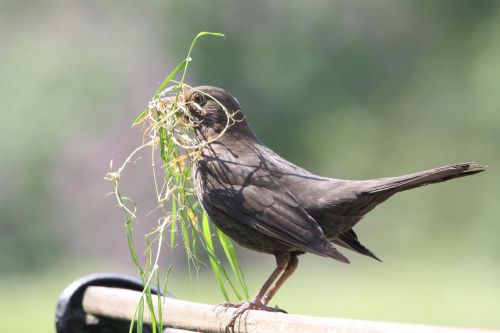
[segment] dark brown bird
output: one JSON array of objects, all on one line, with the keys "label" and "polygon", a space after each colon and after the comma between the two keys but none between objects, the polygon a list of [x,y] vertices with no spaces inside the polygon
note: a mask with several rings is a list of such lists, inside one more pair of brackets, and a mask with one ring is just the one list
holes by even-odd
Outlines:
[{"label": "dark brown bird", "polygon": [[482,172],[485,168],[470,162],[446,166],[403,176],[362,181],[334,179],[317,176],[285,160],[259,141],[249,127],[238,102],[230,93],[223,89],[209,86],[202,86],[185,90],[183,98],[196,125],[195,129],[198,140],[204,144],[201,154],[194,163],[193,172],[198,198],[213,223],[241,246],[257,251],[275,255],[278,266],[250,302],[231,306],[239,308],[234,314],[228,327],[233,327],[237,318],[248,309],[280,311],[267,305],[284,281],[296,270],[298,263],[297,256],[307,252],[331,258],[344,263],[350,262],[333,244],[343,247],[378,260],[374,253],[361,244],[353,230],[356,223],[375,207],[396,193],[429,184]]}]

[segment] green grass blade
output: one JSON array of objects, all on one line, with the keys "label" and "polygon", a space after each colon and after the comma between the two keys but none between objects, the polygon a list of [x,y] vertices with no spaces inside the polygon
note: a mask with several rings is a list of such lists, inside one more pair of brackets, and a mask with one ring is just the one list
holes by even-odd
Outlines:
[{"label": "green grass blade", "polygon": [[191,246],[194,258],[198,258],[198,253],[197,238],[197,234],[196,230],[192,225],[191,228]]},{"label": "green grass blade", "polygon": [[172,250],[175,246],[175,239],[177,230],[176,229],[177,223],[177,219],[175,216],[174,209],[176,213],[176,204],[175,200],[172,200],[172,219],[170,229],[170,247]]},{"label": "green grass blade", "polygon": [[[144,296],[148,309],[150,313],[151,323],[153,333],[155,333],[157,328],[158,323],[156,317],[155,310],[153,302],[153,297],[151,291],[151,286],[152,285],[148,284],[145,295]],[[158,331],[161,332],[161,330]]]},{"label": "green grass blade", "polygon": [[165,129],[164,128],[160,128],[158,132],[159,140],[160,151],[160,155],[164,163],[168,163],[168,154],[167,156],[168,148],[168,144],[167,147],[167,151],[165,148],[166,145],[165,142],[168,142],[167,133]]},{"label": "green grass blade", "polygon": [[138,307],[137,320],[137,333],[142,333],[143,326],[144,308],[144,297],[141,297]]},{"label": "green grass blade", "polygon": [[227,236],[221,231],[217,227],[217,235],[220,243],[223,249],[227,259],[232,269],[233,273],[236,277],[241,288],[247,300],[249,299],[248,289],[246,283],[243,272],[240,265],[237,255],[233,246],[231,242]]},{"label": "green grass blade", "polygon": [[184,74],[186,71],[187,65],[190,60],[184,59],[181,63],[177,65],[173,71],[168,75],[160,85],[153,96],[153,99],[156,99],[164,89],[169,82],[173,79],[178,72],[184,69]]},{"label": "green grass blade", "polygon": [[159,332],[162,332],[163,328],[163,320],[162,311],[161,292],[160,275],[159,270],[156,270],[156,279],[157,296],[157,302],[158,322],[158,326]]},{"label": "green grass blade", "polygon": [[221,33],[211,32],[200,32],[193,40],[189,49],[188,54],[186,58],[186,63],[180,82],[181,86],[184,82],[184,81],[188,68],[189,63],[192,59],[191,58],[191,54],[195,46],[200,38],[204,36],[211,36],[225,38],[225,35]]},{"label": "green grass blade", "polygon": [[203,237],[209,256],[209,260],[217,282],[222,293],[226,301],[230,301],[229,297],[221,276],[222,272],[221,273],[222,268],[220,263],[214,255],[214,251],[210,226],[208,219],[204,214],[202,224]]},{"label": "green grass blade", "polygon": [[129,216],[129,219],[127,219],[127,223],[125,224],[127,241],[129,247],[129,251],[131,255],[134,265],[138,268],[141,275],[141,277],[144,273],[139,262],[139,261],[135,247],[132,233],[132,229],[130,225],[132,221],[132,220]]},{"label": "green grass blade", "polygon": [[219,266],[219,269],[221,274],[224,279],[229,285],[234,294],[237,298],[240,301],[244,300],[243,299],[238,289],[227,272],[218,258],[215,254],[214,252],[208,252],[209,255],[214,258]]},{"label": "green grass blade", "polygon": [[132,124],[132,127],[136,126],[138,124],[148,115],[149,111],[148,109],[144,109],[134,121]]}]

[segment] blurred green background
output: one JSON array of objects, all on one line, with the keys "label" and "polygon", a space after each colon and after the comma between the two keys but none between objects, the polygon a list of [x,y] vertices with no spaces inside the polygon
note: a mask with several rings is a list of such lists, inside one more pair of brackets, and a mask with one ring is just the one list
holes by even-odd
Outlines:
[{"label": "blurred green background", "polygon": [[[189,83],[223,86],[237,96],[258,136],[281,155],[318,174],[339,178],[362,179],[397,175],[456,162],[474,160],[491,166],[487,173],[398,195],[366,217],[357,227],[358,236],[385,262],[381,264],[350,252],[351,266],[310,255],[303,256],[298,270],[273,301],[292,313],[443,325],[500,328],[500,171],[500,2],[493,0],[386,1],[338,0],[286,1],[61,1],[0,1],[0,109],[3,126],[0,135],[0,315],[4,331],[53,332],[53,317],[58,293],[75,278],[91,272],[116,271],[135,274],[126,243],[121,213],[106,195],[112,188],[103,179],[112,158],[117,166],[142,141],[140,129],[129,127],[164,77],[184,57],[191,39],[200,31],[223,31],[227,39],[203,39],[195,50]],[[175,263],[169,290],[180,298],[216,304],[223,300],[208,268],[189,279],[181,247],[166,256]],[[125,191],[142,204],[144,216],[155,202],[148,161],[138,162],[126,176]],[[272,257],[239,250],[252,294],[275,266]],[[148,230],[157,223],[144,218],[139,230]]]}]

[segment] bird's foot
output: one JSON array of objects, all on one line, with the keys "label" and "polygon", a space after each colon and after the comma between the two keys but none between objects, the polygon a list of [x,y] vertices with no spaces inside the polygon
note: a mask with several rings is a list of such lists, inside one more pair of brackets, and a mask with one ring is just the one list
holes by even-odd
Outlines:
[{"label": "bird's foot", "polygon": [[226,327],[226,333],[234,332],[234,327],[237,320],[246,312],[250,310],[259,310],[271,312],[276,312],[287,313],[287,312],[277,307],[270,307],[266,305],[259,301],[253,300],[249,302],[242,302],[239,304],[224,303],[220,305],[226,308],[235,308],[237,309],[232,315],[229,322]]},{"label": "bird's foot", "polygon": [[214,310],[219,309],[220,309],[220,312],[226,311],[227,309],[232,308],[238,308],[245,302],[238,303],[240,304],[235,304],[228,302],[222,302],[224,303],[217,304],[214,308]]}]

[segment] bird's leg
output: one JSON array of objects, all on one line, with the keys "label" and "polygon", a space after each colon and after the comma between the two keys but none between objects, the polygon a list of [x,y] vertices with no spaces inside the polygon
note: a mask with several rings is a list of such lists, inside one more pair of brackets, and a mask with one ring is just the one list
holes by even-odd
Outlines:
[{"label": "bird's leg", "polygon": [[296,254],[291,254],[290,257],[289,261],[283,273],[279,278],[274,285],[267,293],[264,297],[262,301],[263,304],[266,305],[270,302],[271,298],[275,295],[278,290],[290,276],[294,273],[298,266],[298,258]]},{"label": "bird's leg", "polygon": [[234,331],[234,326],[237,319],[243,315],[246,311],[251,310],[262,310],[276,312],[285,312],[282,310],[266,306],[263,302],[263,298],[265,297],[266,293],[273,283],[288,266],[290,259],[290,253],[285,254],[276,254],[276,260],[277,266],[269,277],[258,291],[256,295],[248,302],[242,302],[237,305],[228,305],[231,307],[236,307],[237,309],[233,314],[226,328],[226,332]]}]

